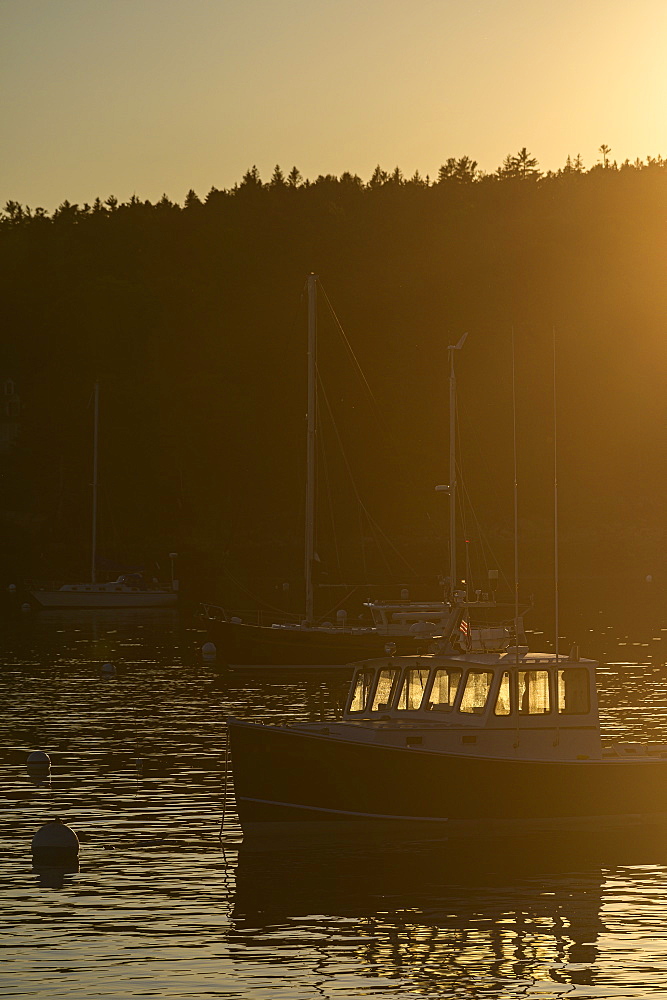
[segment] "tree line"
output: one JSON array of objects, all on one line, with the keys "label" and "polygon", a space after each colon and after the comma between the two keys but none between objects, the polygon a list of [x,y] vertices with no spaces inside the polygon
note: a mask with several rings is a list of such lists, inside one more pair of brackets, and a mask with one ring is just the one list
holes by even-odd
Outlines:
[{"label": "tree line", "polygon": [[[398,166],[389,171],[377,165],[368,181],[364,182],[359,175],[344,171],[341,175],[320,175],[314,180],[305,179],[295,165],[286,175],[280,165],[276,165],[270,179],[264,183],[255,164],[249,168],[240,181],[229,189],[218,189],[213,185],[203,201],[192,188],[187,192],[182,208],[195,209],[203,204],[215,203],[226,197],[234,196],[244,191],[274,191],[336,187],[361,191],[386,187],[437,188],[454,184],[473,185],[489,185],[499,181],[518,180],[547,184],[578,176],[597,174],[600,170],[618,172],[664,171],[667,163],[661,156],[619,162],[610,159],[611,147],[603,143],[599,148],[600,159],[587,170],[580,154],[567,156],[564,166],[555,171],[540,171],[537,158],[524,147],[514,154],[508,154],[494,172],[486,172],[479,168],[477,161],[466,155],[459,158],[450,157],[438,169],[437,177],[422,176],[418,170],[408,178]],[[114,194],[82,205],[65,200],[50,215],[44,207],[31,208],[9,199],[0,213],[0,223],[7,225],[25,224],[32,220],[56,220],[71,221],[87,216],[113,213],[119,209],[139,206],[166,209],[177,209],[182,207],[164,194],[155,204],[134,195],[126,202],[120,202]]]}]

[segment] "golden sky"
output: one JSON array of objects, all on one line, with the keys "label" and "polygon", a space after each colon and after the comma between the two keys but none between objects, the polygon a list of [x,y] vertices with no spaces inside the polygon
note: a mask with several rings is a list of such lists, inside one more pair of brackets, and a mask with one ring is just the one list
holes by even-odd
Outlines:
[{"label": "golden sky", "polygon": [[65,199],[79,203],[110,195],[156,199],[164,192],[180,202],[191,187],[203,196],[212,187],[229,187],[254,163],[266,179],[277,162],[287,171],[295,164],[306,177],[349,170],[368,178],[376,164],[434,176],[446,157],[469,155],[490,172],[509,154],[526,145],[544,169],[556,169],[579,152],[588,168],[599,158],[598,147],[605,142],[618,161],[667,153],[667,0],[305,0],[0,0],[0,82],[4,99],[1,117],[0,204],[10,199],[52,209]]}]

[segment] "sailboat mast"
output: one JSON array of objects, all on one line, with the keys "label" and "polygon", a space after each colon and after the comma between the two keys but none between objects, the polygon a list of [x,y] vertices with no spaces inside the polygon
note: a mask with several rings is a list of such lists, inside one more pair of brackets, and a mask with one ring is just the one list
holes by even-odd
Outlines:
[{"label": "sailboat mast", "polygon": [[92,533],[91,556],[91,582],[96,583],[97,536],[98,485],[98,436],[99,414],[99,382],[96,381],[94,388],[94,423],[93,446],[93,471],[92,494]]},{"label": "sailboat mast", "polygon": [[513,432],[513,499],[514,543],[514,586],[515,608],[515,658],[518,666],[519,660],[519,560],[518,537],[519,526],[518,515],[518,474],[517,441],[516,398],[516,377],[514,329],[512,326],[512,410]]},{"label": "sailboat mast", "polygon": [[454,352],[462,348],[467,337],[467,332],[462,335],[457,344],[448,346],[450,368],[449,378],[449,482],[447,486],[436,487],[436,491],[448,492],[450,502],[449,511],[449,529],[450,555],[449,578],[450,595],[452,599],[456,589],[457,580],[456,531],[457,502],[456,453],[457,415],[456,390],[456,380],[454,362]]},{"label": "sailboat mast", "polygon": [[558,450],[557,427],[557,397],[556,344],[556,332],[554,327],[552,332],[553,344],[553,422],[554,430],[553,434],[554,440],[553,454],[554,470],[553,476],[554,484],[554,603],[555,625],[555,649],[556,663],[559,663],[559,546],[558,523]]},{"label": "sailboat mast", "polygon": [[310,274],[307,279],[308,299],[308,390],[307,413],[307,468],[305,530],[305,615],[307,623],[312,621],[314,612],[313,589],[313,571],[315,552],[316,448],[317,368],[316,350],[317,346],[317,287],[318,275]]},{"label": "sailboat mast", "polygon": [[456,469],[456,382],[454,363],[454,345],[448,348],[450,362],[449,385],[449,420],[450,428],[449,451],[449,520],[450,564],[449,572],[450,584],[450,591],[452,596],[456,590],[456,512],[457,508],[456,497],[457,490]]}]

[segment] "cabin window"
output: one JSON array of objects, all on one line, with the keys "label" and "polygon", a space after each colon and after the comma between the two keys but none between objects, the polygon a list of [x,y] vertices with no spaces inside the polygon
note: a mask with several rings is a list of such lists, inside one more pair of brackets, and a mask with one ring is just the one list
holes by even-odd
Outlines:
[{"label": "cabin window", "polygon": [[378,680],[372,705],[372,711],[381,711],[386,710],[390,707],[395,691],[400,671],[398,668],[386,668],[379,671]]},{"label": "cabin window", "polygon": [[498,716],[508,716],[511,712],[510,677],[509,672],[505,671],[502,675],[494,709],[494,714]]},{"label": "cabin window", "polygon": [[559,714],[587,714],[590,710],[589,683],[588,670],[584,668],[570,668],[558,671],[558,698]]},{"label": "cabin window", "polygon": [[543,670],[518,671],[518,692],[519,712],[524,715],[545,714],[550,711],[549,680],[548,671]]},{"label": "cabin window", "polygon": [[428,703],[429,710],[436,711],[446,711],[452,709],[462,674],[462,669],[449,669],[439,668],[435,672]]},{"label": "cabin window", "polygon": [[470,670],[467,677],[460,707],[460,712],[478,714],[483,712],[487,702],[494,674],[490,671]]},{"label": "cabin window", "polygon": [[374,671],[370,670],[360,670],[356,676],[350,703],[349,712],[363,712],[366,708],[368,704],[374,677]]},{"label": "cabin window", "polygon": [[405,672],[396,708],[402,710],[415,710],[419,709],[422,701],[428,678],[429,672],[428,668],[409,668]]}]

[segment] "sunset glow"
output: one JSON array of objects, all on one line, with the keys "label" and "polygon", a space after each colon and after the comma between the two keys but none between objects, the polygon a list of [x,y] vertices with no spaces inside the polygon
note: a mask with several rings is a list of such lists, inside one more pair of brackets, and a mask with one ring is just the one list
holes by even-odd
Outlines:
[{"label": "sunset glow", "polygon": [[151,0],[120,4],[111,0],[23,0],[0,5],[3,92],[10,96],[4,109],[2,198],[54,209],[64,198],[80,203],[102,196],[182,199],[191,187],[203,196],[212,187],[231,187],[254,162],[265,179],[279,162],[286,172],[295,163],[305,177],[351,170],[367,180],[376,165],[434,176],[447,157],[471,156],[484,171],[494,171],[508,153],[526,145],[544,170],[561,168],[567,156],[581,154],[586,168],[596,163],[603,142],[617,161],[667,153],[665,40],[667,36],[667,7],[659,0],[574,2],[490,0],[475,4],[442,0],[373,0],[361,5],[351,0],[199,0]]}]

